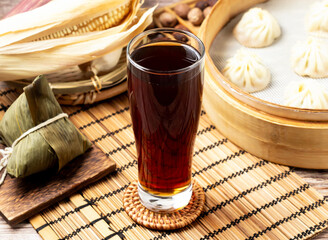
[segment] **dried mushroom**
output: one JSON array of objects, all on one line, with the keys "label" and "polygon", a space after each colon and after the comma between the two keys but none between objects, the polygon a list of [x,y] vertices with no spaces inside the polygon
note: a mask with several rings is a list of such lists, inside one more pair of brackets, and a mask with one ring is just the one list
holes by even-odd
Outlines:
[{"label": "dried mushroom", "polygon": [[211,11],[212,9],[212,7],[210,6],[206,8],[203,10],[204,17],[207,17]]},{"label": "dried mushroom", "polygon": [[175,26],[176,29],[185,30],[186,31],[190,31],[187,27],[181,24],[179,24]]},{"label": "dried mushroom", "polygon": [[177,4],[173,9],[176,14],[180,17],[184,19],[187,19],[188,13],[190,10],[190,6],[185,3],[179,3],[181,4]]},{"label": "dried mushroom", "polygon": [[176,16],[168,12],[164,12],[159,16],[159,20],[161,24],[165,27],[173,27],[177,24],[177,20]]},{"label": "dried mushroom", "polygon": [[198,26],[201,24],[204,19],[204,16],[202,10],[199,9],[201,8],[196,8],[196,7],[192,9],[191,9],[188,14],[188,19],[193,25]]},{"label": "dried mushroom", "polygon": [[188,38],[186,35],[181,33],[176,32],[174,33],[173,34],[173,35],[176,40],[184,42],[188,42],[189,39]]},{"label": "dried mushroom", "polygon": [[202,1],[197,2],[195,6],[195,7],[200,9],[203,10],[210,5],[209,4],[207,1],[202,0]]},{"label": "dried mushroom", "polygon": [[214,6],[215,4],[218,0],[207,0],[207,1],[209,5],[210,6]]}]

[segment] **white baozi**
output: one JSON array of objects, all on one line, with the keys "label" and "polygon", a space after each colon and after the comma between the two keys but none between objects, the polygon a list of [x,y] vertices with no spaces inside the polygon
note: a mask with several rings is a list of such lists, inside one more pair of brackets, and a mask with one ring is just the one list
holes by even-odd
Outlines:
[{"label": "white baozi", "polygon": [[309,32],[328,32],[328,0],[322,0],[324,1],[319,1],[314,3],[310,8],[309,14],[307,15],[306,20],[306,27]]},{"label": "white baozi", "polygon": [[250,52],[243,49],[240,49],[234,56],[227,60],[227,64],[222,71],[223,75],[240,88],[247,92],[254,92],[262,90],[268,85],[271,79],[271,74],[268,68],[264,65],[259,57],[253,53]]},{"label": "white baozi", "polygon": [[283,103],[287,106],[300,108],[311,109],[328,109],[328,93],[316,80],[312,79],[303,79],[305,80],[290,82],[286,87],[284,96],[285,102]]},{"label": "white baozi", "polygon": [[233,31],[235,38],[243,45],[247,47],[258,48],[265,47],[271,45],[277,37],[278,38],[281,34],[281,30],[279,25],[276,19],[266,10],[259,8],[252,8],[244,14],[242,18],[235,27]]},{"label": "white baozi", "polygon": [[296,43],[292,49],[291,59],[293,68],[296,73],[301,76],[307,76],[313,78],[319,78],[328,77],[328,47],[326,43],[320,39],[314,38],[310,36],[306,42],[300,42]]}]

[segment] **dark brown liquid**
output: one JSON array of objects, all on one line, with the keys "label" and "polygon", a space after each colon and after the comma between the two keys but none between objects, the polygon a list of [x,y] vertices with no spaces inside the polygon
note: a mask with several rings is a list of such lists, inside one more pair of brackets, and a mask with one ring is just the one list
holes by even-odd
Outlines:
[{"label": "dark brown liquid", "polygon": [[151,193],[162,194],[172,194],[183,190],[191,183],[191,169],[193,148],[200,116],[203,87],[202,65],[200,61],[186,71],[182,68],[189,67],[200,59],[199,53],[192,47],[185,45],[173,45],[165,46],[158,44],[157,45],[143,46],[132,53],[131,58],[141,66],[152,71],[143,70],[132,64],[128,63],[128,87],[134,133],[135,135],[138,158],[138,169],[139,181],[143,188]]}]

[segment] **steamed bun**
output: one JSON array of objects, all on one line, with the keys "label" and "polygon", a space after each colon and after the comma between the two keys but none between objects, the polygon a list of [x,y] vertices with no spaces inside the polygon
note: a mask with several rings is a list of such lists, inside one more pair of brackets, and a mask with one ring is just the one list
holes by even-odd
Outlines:
[{"label": "steamed bun", "polygon": [[324,0],[319,2],[319,1],[314,3],[311,7],[309,13],[306,18],[306,27],[309,32],[318,32],[316,31],[323,32],[328,32],[328,0]]},{"label": "steamed bun", "polygon": [[326,43],[322,40],[311,37],[310,36],[306,42],[300,42],[296,43],[292,49],[291,59],[293,68],[295,72],[299,75],[314,78],[319,78],[328,77],[328,47]]},{"label": "steamed bun", "polygon": [[285,100],[284,104],[287,106],[310,109],[328,109],[328,94],[327,90],[322,87],[316,80],[312,79],[306,79],[301,81],[295,81],[288,84],[285,90],[284,98]]},{"label": "steamed bun", "polygon": [[242,18],[235,27],[233,31],[235,38],[243,45],[247,47],[251,47],[256,48],[265,47],[271,45],[277,37],[278,38],[281,34],[281,30],[279,25],[275,18],[267,11],[260,8],[252,8],[244,14]]},{"label": "steamed bun", "polygon": [[227,64],[222,71],[223,75],[240,88],[247,92],[254,92],[259,91],[265,88],[270,82],[271,78],[271,74],[267,67],[264,65],[259,57],[253,53],[250,52],[243,49],[240,49],[234,56],[227,60]]}]

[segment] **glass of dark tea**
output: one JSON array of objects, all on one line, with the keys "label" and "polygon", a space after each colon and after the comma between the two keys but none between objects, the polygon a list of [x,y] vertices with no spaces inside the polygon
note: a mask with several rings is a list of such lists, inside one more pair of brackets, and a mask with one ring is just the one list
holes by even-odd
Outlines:
[{"label": "glass of dark tea", "polygon": [[203,78],[204,56],[204,45],[194,34],[181,30],[164,28],[149,30],[138,35],[130,41],[127,48],[128,92],[130,104],[130,110],[138,157],[138,192],[141,203],[150,210],[158,212],[166,212],[178,210],[189,204],[192,194],[191,170],[194,144],[200,117],[204,79]]}]

